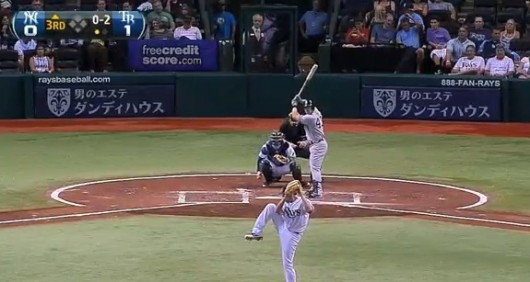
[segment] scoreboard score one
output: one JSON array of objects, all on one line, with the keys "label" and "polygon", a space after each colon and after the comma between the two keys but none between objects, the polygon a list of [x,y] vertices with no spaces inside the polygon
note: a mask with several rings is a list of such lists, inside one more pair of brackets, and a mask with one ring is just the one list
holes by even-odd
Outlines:
[{"label": "scoreboard score one", "polygon": [[20,11],[15,14],[12,20],[12,25],[16,38],[42,39],[138,39],[144,35],[146,28],[146,21],[143,14],[137,11],[63,11],[59,12],[45,11]]}]

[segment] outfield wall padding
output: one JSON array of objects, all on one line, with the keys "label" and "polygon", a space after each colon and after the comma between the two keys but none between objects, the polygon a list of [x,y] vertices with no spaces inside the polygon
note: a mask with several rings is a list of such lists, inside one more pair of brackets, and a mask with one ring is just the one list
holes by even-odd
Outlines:
[{"label": "outfield wall padding", "polygon": [[[306,78],[302,75],[294,76],[287,74],[250,74],[220,72],[216,73],[104,73],[100,74],[0,75],[0,118],[7,119],[34,118],[117,117],[171,116],[180,117],[283,117],[289,112],[291,99],[298,91]],[[496,78],[419,75],[366,74],[326,74],[316,75],[303,93],[303,97],[312,99],[327,118],[429,119],[434,120],[499,121],[530,122],[530,82],[523,80],[501,80]],[[120,98],[111,94],[119,89],[123,92]],[[84,112],[80,114],[82,105]]]}]

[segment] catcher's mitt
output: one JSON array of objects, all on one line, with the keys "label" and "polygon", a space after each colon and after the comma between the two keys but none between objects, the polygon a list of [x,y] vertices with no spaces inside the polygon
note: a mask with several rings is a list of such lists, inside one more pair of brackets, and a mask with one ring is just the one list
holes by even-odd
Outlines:
[{"label": "catcher's mitt", "polygon": [[298,180],[294,180],[290,182],[284,187],[284,191],[283,191],[285,195],[292,195],[301,194],[303,191],[302,183]]},{"label": "catcher's mitt", "polygon": [[290,159],[288,157],[278,154],[274,155],[273,157],[278,164],[284,165],[289,163],[290,161]]}]

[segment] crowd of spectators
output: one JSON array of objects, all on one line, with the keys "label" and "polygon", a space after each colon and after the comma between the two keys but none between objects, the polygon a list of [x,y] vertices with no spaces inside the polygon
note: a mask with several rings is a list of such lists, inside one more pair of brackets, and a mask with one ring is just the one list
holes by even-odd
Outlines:
[{"label": "crowd of spectators", "polygon": [[473,10],[465,17],[458,16],[464,0],[416,0],[404,1],[382,0],[343,0],[343,9],[337,36],[334,40],[352,47],[367,46],[372,48],[394,46],[404,47],[401,60],[395,69],[395,73],[400,73],[409,65],[414,64],[416,73],[425,73],[430,69],[436,74],[482,74],[491,76],[528,78],[528,52],[530,48],[529,41],[523,38],[526,26],[525,19],[528,4],[523,0],[475,0]]},{"label": "crowd of spectators", "polygon": [[[472,10],[466,18],[459,15],[465,0],[342,0],[335,27],[331,25],[333,0],[313,0],[309,9],[302,9],[296,30],[299,40],[300,63],[306,65],[315,61],[319,45],[324,42],[341,43],[345,47],[368,48],[388,47],[401,48],[401,58],[395,68],[394,73],[406,72],[412,65],[415,73],[480,74],[507,77],[515,76],[523,78],[529,77],[528,46],[519,43],[525,40],[525,17],[527,10],[525,0],[473,0],[476,11]],[[145,14],[148,24],[144,39],[185,40],[215,39],[240,44],[246,39],[248,45],[259,51],[251,51],[250,61],[258,66],[277,60],[260,51],[278,36],[272,35],[283,28],[272,24],[278,15],[255,14],[245,28],[244,38],[238,38],[238,33],[242,28],[235,13],[230,12],[226,0],[212,0],[213,7],[208,18],[211,37],[207,38],[201,19],[196,0],[134,0],[122,2],[114,0],[48,0],[44,6],[43,0],[15,1],[0,0],[0,50],[12,50],[12,53],[0,52],[0,69],[10,69],[19,71],[46,72],[75,69],[89,72],[120,71],[127,69],[126,42],[96,39],[85,41],[76,39],[42,40],[37,41],[15,38],[11,29],[10,18],[15,9],[32,10],[139,10]],[[5,59],[9,54],[17,56],[15,63]]]}]

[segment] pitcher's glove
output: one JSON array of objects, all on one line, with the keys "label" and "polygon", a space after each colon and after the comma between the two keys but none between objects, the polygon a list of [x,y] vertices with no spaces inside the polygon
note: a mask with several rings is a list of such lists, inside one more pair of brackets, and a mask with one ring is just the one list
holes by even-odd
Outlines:
[{"label": "pitcher's glove", "polygon": [[278,164],[285,165],[289,163],[290,161],[290,159],[288,157],[278,154],[274,155],[273,157]]},{"label": "pitcher's glove", "polygon": [[284,187],[284,191],[283,191],[285,195],[296,195],[296,194],[300,195],[303,193],[303,189],[302,184],[301,182],[297,180],[294,180],[290,182]]}]

